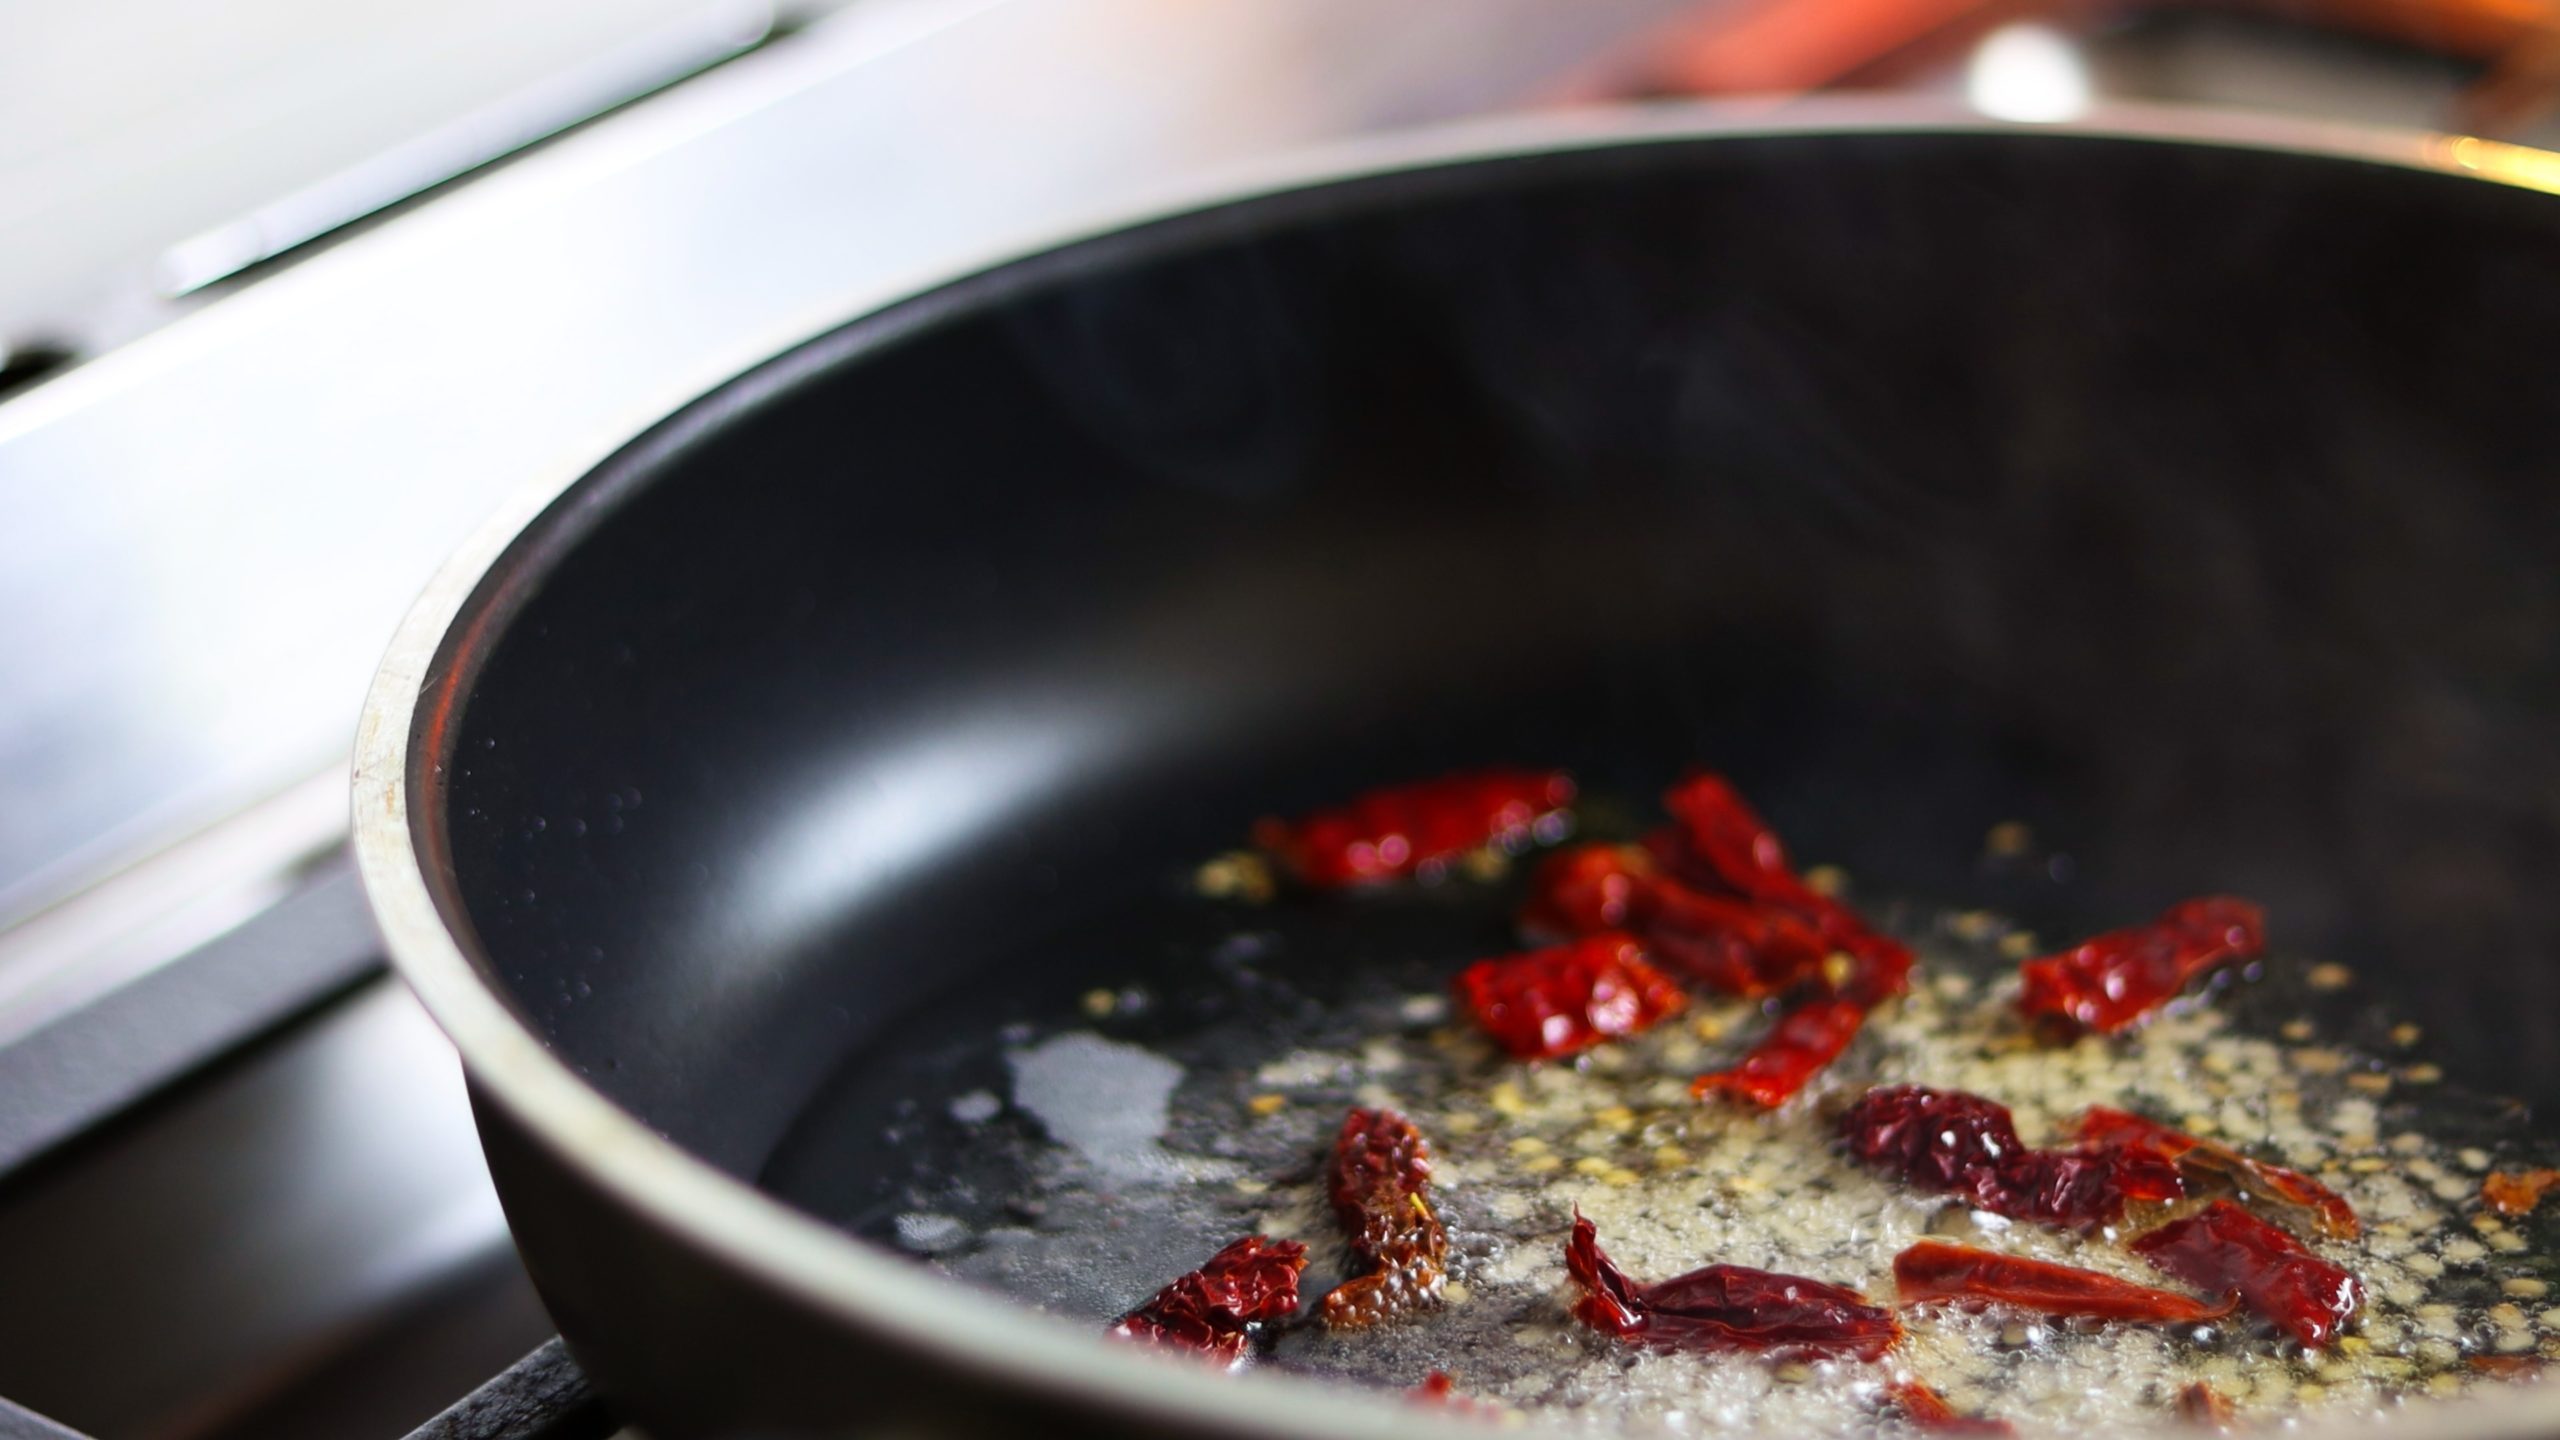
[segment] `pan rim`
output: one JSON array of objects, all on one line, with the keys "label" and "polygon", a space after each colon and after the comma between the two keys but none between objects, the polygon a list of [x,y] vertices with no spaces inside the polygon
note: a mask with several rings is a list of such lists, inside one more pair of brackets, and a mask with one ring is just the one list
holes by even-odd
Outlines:
[{"label": "pan rim", "polygon": [[[1375,1437],[1473,1433],[1475,1426],[1283,1373],[1220,1376],[1114,1348],[1061,1322],[946,1280],[800,1212],[684,1150],[594,1088],[540,1040],[482,977],[432,814],[412,813],[412,792],[434,793],[433,770],[476,661],[556,555],[596,522],[655,455],[775,386],[973,304],[985,291],[1032,283],[1115,236],[1160,227],[1178,243],[1180,225],[1286,197],[1336,195],[1357,182],[1496,161],[1700,141],[1841,135],[2032,134],[2233,148],[2357,161],[2560,195],[2560,154],[2463,136],[2386,130],[2192,108],[2105,106],[2060,125],[1991,119],[1949,103],[1888,99],[1801,102],[1780,112],[1728,104],[1661,104],[1481,120],[1357,139],[1214,172],[943,264],[812,308],[800,323],[707,364],[663,403],[634,408],[628,424],[526,482],[445,563],[402,621],[366,696],[354,747],[352,829],[362,883],[393,963],[459,1050],[478,1096],[492,1101],[626,1208],[815,1311],[1029,1392],[1134,1418],[1214,1424],[1239,1434]],[[2524,1386],[2424,1410],[2437,1435],[2492,1440],[2560,1430],[2560,1394]],[[2305,1439],[2343,1434],[2362,1422],[2345,1417],[2303,1426]]]}]

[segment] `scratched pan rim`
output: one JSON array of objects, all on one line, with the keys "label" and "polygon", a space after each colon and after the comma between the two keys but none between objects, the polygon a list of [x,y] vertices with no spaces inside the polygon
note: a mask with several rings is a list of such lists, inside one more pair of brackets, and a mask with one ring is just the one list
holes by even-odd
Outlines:
[{"label": "scratched pan rim", "polygon": [[[1366,184],[1567,153],[1776,137],[2017,134],[2243,149],[2399,168],[2560,195],[2560,154],[2462,136],[2372,129],[2187,108],[2102,107],[2068,124],[2007,123],[1933,101],[1842,99],[1765,109],[1687,103],[1506,118],[1356,140],[1194,181],[907,278],[817,306],[763,343],[707,363],[690,384],[635,413],[575,461],[528,480],[445,564],[406,616],[377,671],[360,718],[353,768],[353,838],[364,886],[393,963],[457,1046],[481,1103],[493,1103],[619,1204],[701,1253],[832,1321],[1055,1403],[1158,1427],[1215,1427],[1237,1435],[1376,1437],[1479,1433],[1478,1426],[1285,1373],[1213,1375],[1112,1346],[1063,1322],[948,1280],[802,1213],[680,1148],[579,1077],[497,994],[458,893],[436,807],[444,750],[480,662],[542,575],[666,457],[727,417],[807,375],[1033,286],[1315,204],[1338,203]],[[2560,1391],[2527,1386],[2454,1402],[2422,1402],[2410,1420],[2449,1440],[2495,1440],[2560,1432]],[[2343,1436],[2369,1423],[2346,1417],[2300,1424],[2303,1437]]]}]

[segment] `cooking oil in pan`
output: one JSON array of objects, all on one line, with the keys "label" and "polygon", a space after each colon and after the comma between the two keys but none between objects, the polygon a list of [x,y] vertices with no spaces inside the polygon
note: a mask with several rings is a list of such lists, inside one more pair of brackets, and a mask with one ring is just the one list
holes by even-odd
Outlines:
[{"label": "cooking oil in pan", "polygon": [[[1691,1099],[1690,1078],[1733,1061],[1768,1021],[1759,1003],[1702,1001],[1649,1033],[1557,1063],[1511,1062],[1451,1011],[1444,986],[1460,965],[1507,948],[1517,884],[1459,882],[1423,889],[1253,904],[1192,898],[1115,935],[1123,963],[1076,968],[1109,984],[1027,1001],[1014,1019],[911,1033],[894,1058],[856,1067],[775,1160],[772,1188],[934,1267],[1098,1330],[1229,1240],[1254,1231],[1308,1242],[1310,1301],[1343,1275],[1342,1234],[1324,1199],[1322,1164],[1347,1107],[1388,1106],[1410,1115],[1435,1146],[1434,1197],[1453,1239],[1445,1303],[1403,1322],[1339,1335],[1310,1322],[1283,1328],[1259,1363],[1398,1392],[1445,1370],[1463,1396],[1597,1431],[1671,1435],[1733,1429],[1847,1435],[1905,1426],[1881,1394],[1897,1378],[1925,1380],[1963,1411],[2047,1429],[2168,1421],[2183,1387],[2209,1382],[2248,1424],[2326,1412],[2379,1415],[2416,1400],[2518,1381],[2560,1350],[2560,1277],[2548,1218],[2498,1216],[2479,1201],[2486,1173],[2560,1161],[2513,1106],[2456,1089],[2426,1059],[2423,1037],[2366,1007],[2341,969],[2278,953],[2122,1038],[2050,1044],[2015,1019],[2016,960],[2034,944],[1995,915],[1864,905],[1920,951],[1914,991],[1883,1011],[1809,1094],[1769,1115]],[[2308,1243],[2364,1280],[2369,1298],[2357,1327],[2325,1351],[2303,1352],[2241,1316],[2205,1326],[2094,1325],[1940,1307],[1904,1312],[1908,1339],[1883,1361],[1773,1364],[1755,1356],[1648,1353],[1575,1322],[1560,1249],[1577,1207],[1629,1275],[1655,1280],[1718,1261],[1807,1275],[1891,1301],[1893,1255],[1934,1237],[2169,1285],[2117,1241],[2002,1220],[1859,1167],[1831,1143],[1836,1111],[1871,1084],[1905,1082],[1978,1092],[2011,1106],[2029,1143],[2067,1143],[2070,1120],[2092,1103],[2130,1109],[2311,1173],[2349,1199],[2366,1224],[2359,1239]]]}]

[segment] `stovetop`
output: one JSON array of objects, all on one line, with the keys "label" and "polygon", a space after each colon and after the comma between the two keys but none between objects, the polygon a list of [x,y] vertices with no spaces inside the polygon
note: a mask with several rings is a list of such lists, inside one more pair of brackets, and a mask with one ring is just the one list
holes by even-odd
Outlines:
[{"label": "stovetop", "polygon": [[515,1257],[480,1161],[455,1059],[412,1000],[387,974],[348,861],[334,853],[292,876],[285,897],[223,935],[0,1049],[0,1272],[10,1280],[0,1313],[0,1437],[251,1436],[285,1439],[399,1435],[476,1388],[480,1391],[420,1435],[575,1440],[613,1429],[558,1346]]},{"label": "stovetop", "polygon": [[[1683,0],[1483,0],[1379,7],[1370,0],[1248,0],[1170,8],[1140,0],[853,0],[844,10],[303,258],[215,286],[146,333],[0,404],[0,855],[0,1435],[135,1440],[402,1436],[576,1440],[616,1431],[551,1336],[488,1186],[454,1056],[383,964],[344,853],[344,755],[367,674],[401,611],[440,558],[512,488],[581,461],[734,367],[967,258],[1001,256],[1218,169],[1333,138],[1623,89],[1630,56],[1694,33],[1702,7]],[[2428,124],[2471,74],[2456,61],[2202,9],[2122,19],[2093,31],[2012,22],[1902,47],[1863,78],[2039,118],[2109,95],[2264,104],[2399,124]]]}]

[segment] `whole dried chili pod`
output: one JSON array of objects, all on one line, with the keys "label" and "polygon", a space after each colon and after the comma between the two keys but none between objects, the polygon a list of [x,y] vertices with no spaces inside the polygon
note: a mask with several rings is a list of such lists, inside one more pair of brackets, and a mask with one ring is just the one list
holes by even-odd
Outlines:
[{"label": "whole dried chili pod", "polygon": [[1888,1384],[1883,1398],[1917,1428],[1941,1434],[1974,1435],[2015,1435],[2015,1426],[1997,1418],[1969,1415],[1959,1411],[1936,1389],[1917,1379],[1906,1379]]},{"label": "whole dried chili pod", "polygon": [[2064,952],[2024,962],[2019,1009],[2026,1015],[2113,1034],[2130,1026],[2179,993],[2193,979],[2218,965],[2259,955],[2264,951],[2264,914],[2258,905],[2231,897],[2207,897],[2175,904],[2152,923],[2097,935]]},{"label": "whole dried chili pod", "polygon": [[1971,1309],[1996,1304],[2053,1316],[2174,1324],[2212,1321],[2230,1313],[2234,1302],[2227,1298],[2214,1304],[2186,1295],[2136,1284],[2091,1270],[1934,1241],[1922,1241],[1898,1253],[1893,1264],[1898,1299],[1904,1306],[1948,1302]]},{"label": "whole dried chili pod", "polygon": [[2148,1153],[2116,1147],[2093,1147],[2070,1151],[2030,1149],[2021,1141],[2008,1108],[1979,1095],[1899,1084],[1871,1090],[1843,1113],[1838,1126],[1848,1152],[1862,1162],[1892,1171],[1914,1186],[1957,1194],[1975,1208],[2010,1217],[2081,1228],[2115,1223],[2133,1202],[2175,1199],[2184,1193],[2183,1183],[2170,1163]]},{"label": "whole dried chili pod", "polygon": [[2115,1146],[2159,1156],[2194,1185],[2221,1184],[2250,1197],[2306,1212],[2318,1232],[2326,1238],[2351,1239],[2360,1233],[2361,1223],[2347,1199],[2302,1172],[2268,1162],[2254,1160],[2229,1147],[2196,1137],[2131,1113],[2103,1106],[2093,1106],[2083,1114],[2078,1131],[2084,1146]]},{"label": "whole dried chili pod", "polygon": [[1578,1213],[1564,1251],[1567,1269],[1584,1294],[1572,1313],[1597,1330],[1659,1348],[1708,1352],[1747,1351],[1782,1360],[1848,1356],[1870,1361],[1880,1357],[1901,1338],[1901,1327],[1890,1310],[1872,1304],[1855,1291],[1802,1277],[1728,1265],[1713,1265],[1647,1285],[1629,1279],[1598,1246],[1595,1225]]},{"label": "whole dried chili pod", "polygon": [[1576,794],[1573,780],[1562,771],[1499,769],[1453,775],[1366,792],[1346,804],[1291,820],[1267,819],[1254,826],[1253,841],[1305,885],[1319,889],[1337,889],[1384,882],[1442,866],[1466,852],[1488,846],[1516,848],[1555,828]]},{"label": "whole dried chili pod", "polygon": [[1445,1284],[1448,1236],[1429,1198],[1431,1161],[1429,1144],[1409,1119],[1391,1110],[1356,1108],[1349,1112],[1337,1137],[1328,1173],[1328,1198],[1349,1235],[1352,1254],[1369,1272],[1344,1282],[1324,1297],[1321,1312],[1329,1328],[1359,1328],[1399,1317],[1438,1302]]},{"label": "whole dried chili pod", "polygon": [[1603,932],[1559,946],[1475,963],[1455,977],[1452,988],[1457,1000],[1477,1023],[1515,1058],[1544,1059],[1570,1054],[1607,1039],[1639,1032],[1685,1007],[1688,998],[1675,982],[1648,964],[1635,938],[1618,932]]},{"label": "whole dried chili pod", "polygon": [[2534,1168],[2520,1171],[2492,1171],[2482,1182],[2481,1193],[2484,1204],[2498,1214],[2511,1217],[2529,1214],[2552,1189],[2560,1187],[2560,1169]]},{"label": "whole dried chili pod", "polygon": [[2175,1404],[2180,1420],[2191,1426],[2227,1433],[2236,1424],[2236,1416],[2230,1401],[2207,1382],[2199,1380],[2190,1384],[2181,1391]]},{"label": "whole dried chili pod", "polygon": [[1727,896],[1703,893],[1663,874],[1649,853],[1640,847],[1590,843],[1557,853],[1539,866],[1521,916],[1522,929],[1533,936],[1570,937],[1606,930],[1625,930],[1638,935],[1655,961],[1714,991],[1745,996],[1774,994],[1818,975],[1829,948],[1812,925],[1791,911]]},{"label": "whole dried chili pod", "polygon": [[2308,1348],[2321,1348],[2335,1337],[2363,1304],[2363,1286],[2351,1273],[2317,1256],[2292,1236],[2227,1200],[2217,1200],[2203,1211],[2140,1235],[2128,1247],[2165,1273],[2207,1292],[2235,1294],[2254,1312]]},{"label": "whole dried chili pod", "polygon": [[1110,1336],[1199,1353],[1231,1368],[1247,1358],[1254,1333],[1264,1324],[1287,1318],[1298,1308],[1298,1278],[1307,1261],[1303,1244],[1252,1234],[1229,1244],[1197,1269],[1174,1280],[1145,1303],[1117,1320],[1108,1332]]}]

